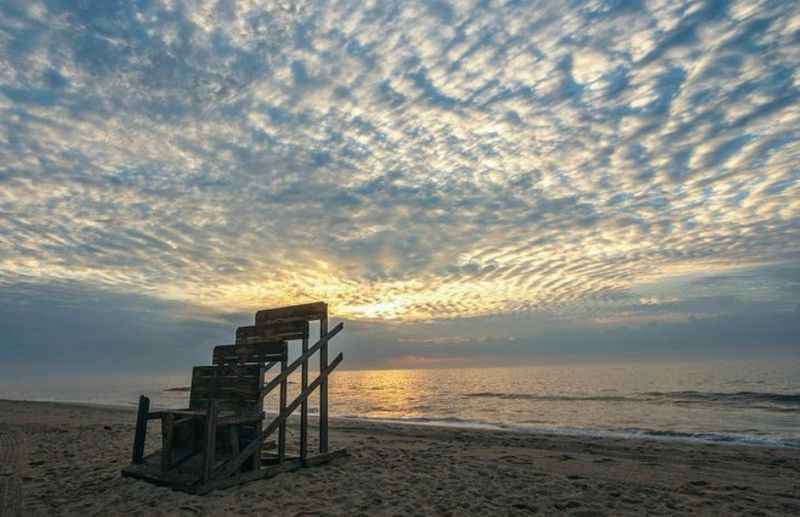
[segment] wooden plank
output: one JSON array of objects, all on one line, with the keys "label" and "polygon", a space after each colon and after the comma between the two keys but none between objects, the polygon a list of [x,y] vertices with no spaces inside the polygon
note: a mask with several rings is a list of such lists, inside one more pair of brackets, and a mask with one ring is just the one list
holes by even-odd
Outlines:
[{"label": "wooden plank", "polygon": [[227,377],[236,378],[254,378],[260,375],[261,365],[215,365],[213,366],[197,366],[193,368],[193,381],[195,376],[199,378],[223,378]]},{"label": "wooden plank", "polygon": [[[286,432],[287,434],[286,420],[284,419],[281,423],[279,430],[278,447],[278,454],[280,463],[284,461],[286,450]],[[284,415],[286,409],[288,382],[287,376],[284,375],[280,384],[279,405],[279,413]],[[281,363],[281,371],[284,372],[287,367],[287,361],[283,360]]]},{"label": "wooden plank", "polygon": [[308,336],[309,328],[308,321],[302,320],[296,320],[292,321],[277,321],[259,325],[240,327],[236,329],[236,345],[242,344],[301,339]]},{"label": "wooden plank", "polygon": [[[306,400],[310,395],[322,383],[322,375],[320,375],[294,400],[287,406],[285,412],[279,415],[264,429],[260,433],[253,442],[243,449],[238,456],[232,458],[215,471],[213,478],[218,479],[222,477],[227,477],[237,471],[244,462],[248,458],[253,454],[264,440],[269,437],[287,417],[301,404],[302,400]],[[343,355],[340,352],[329,365],[325,373],[330,374],[343,359]]]},{"label": "wooden plank", "polygon": [[[307,360],[322,347],[323,341],[320,340],[309,348],[307,352],[303,354],[290,364],[286,371],[279,374],[263,387],[262,397],[266,395],[279,385],[283,378],[289,375],[302,365],[303,360]],[[331,331],[326,334],[326,338],[328,341],[331,339],[343,329],[343,322],[339,322]]]},{"label": "wooden plank", "polygon": [[161,472],[161,451],[159,450],[145,457],[143,463],[139,464],[130,464],[122,470],[123,477],[133,477],[139,479],[143,479],[161,485],[166,485],[178,489],[185,489],[199,481],[201,468],[193,469],[173,468],[166,472]]},{"label": "wooden plank", "polygon": [[315,466],[330,462],[335,459],[345,457],[349,455],[346,449],[337,449],[339,450],[332,451],[325,453],[318,454],[308,458],[304,462],[304,466],[307,467]]},{"label": "wooden plank", "polygon": [[328,364],[328,350],[327,325],[328,327],[327,317],[323,317],[320,322],[320,339],[322,343],[320,350],[320,376],[322,380],[320,387],[319,433],[320,439],[319,447],[320,453],[324,453],[328,452],[328,381],[326,372]]},{"label": "wooden plank", "polygon": [[262,365],[268,362],[278,361],[287,356],[287,343],[284,339],[280,341],[271,341],[230,345],[221,345],[214,348],[212,361],[215,366],[258,365]]},{"label": "wooden plank", "polygon": [[[269,453],[261,455],[261,466],[267,466],[272,465],[280,463],[280,459],[278,455]],[[299,456],[292,456],[286,455],[284,457],[284,461],[291,461],[295,460],[300,459]]]},{"label": "wooden plank", "polygon": [[255,320],[255,325],[263,325],[271,321],[290,320],[303,320],[308,321],[319,320],[327,317],[327,304],[323,302],[312,303],[282,307],[271,309],[261,310],[256,313]]},{"label": "wooden plank", "polygon": [[247,423],[251,423],[260,422],[265,417],[263,412],[257,415],[235,415],[217,418],[217,426],[228,425],[237,425]]},{"label": "wooden plank", "polygon": [[261,391],[263,387],[265,368],[260,365],[246,365],[242,366],[211,366],[195,367],[193,371],[190,398],[190,410],[206,410],[209,399],[213,398],[217,400],[218,410],[233,411],[239,414],[252,414],[261,413]]},{"label": "wooden plank", "polygon": [[226,488],[252,481],[260,479],[267,479],[275,476],[279,474],[297,470],[301,468],[313,467],[328,463],[334,460],[348,456],[347,450],[343,449],[329,452],[329,453],[316,455],[304,460],[301,458],[294,458],[282,463],[270,465],[262,469],[244,473],[234,476],[225,478],[221,478],[205,484],[193,488],[192,492],[199,495],[207,494],[213,490]]},{"label": "wooden plank", "polygon": [[139,403],[137,415],[136,430],[135,430],[132,454],[132,463],[137,464],[141,463],[143,459],[147,424],[150,402],[149,398],[142,395],[139,399]]},{"label": "wooden plank", "polygon": [[[264,446],[265,445],[263,441],[258,439],[257,434],[253,439],[258,441],[259,445],[258,446],[249,460],[245,462],[246,466],[246,470],[260,470],[262,465],[261,461],[261,457]],[[259,430],[262,426],[259,424]],[[274,441],[270,442],[274,445]]]},{"label": "wooden plank", "polygon": [[[301,404],[300,435],[300,458],[305,459],[307,455],[308,441],[308,400],[304,399]],[[308,361],[307,357],[308,349],[308,338],[306,335],[302,341],[302,355],[303,355],[301,371],[301,392],[305,391],[308,386]]]},{"label": "wooden plank", "polygon": [[198,495],[205,495],[213,490],[231,487],[251,481],[272,477],[279,473],[293,471],[303,467],[302,460],[298,459],[275,465],[265,468],[255,470],[229,477],[219,478],[192,488],[191,492]]},{"label": "wooden plank", "polygon": [[229,437],[229,441],[233,457],[239,453],[239,433],[238,426],[232,425],[227,426]]},{"label": "wooden plank", "polygon": [[196,417],[204,417],[206,414],[206,410],[182,409],[175,410],[170,410],[160,411],[156,413],[150,413],[151,416],[157,414],[158,418],[162,418],[163,415],[168,412],[178,416],[189,417],[187,418]]},{"label": "wooden plank", "polygon": [[307,389],[303,391],[300,395],[287,406],[284,414],[280,415],[268,425],[262,434],[267,437],[272,433],[279,424],[278,420],[285,420],[300,404],[302,400],[307,399],[314,390],[321,385],[324,376],[326,376],[336,368],[343,358],[343,354],[339,353],[335,358],[328,366],[326,370],[320,374],[320,376],[311,383]]},{"label": "wooden plank", "polygon": [[205,436],[204,439],[204,451],[202,477],[201,478],[204,483],[211,479],[212,469],[214,465],[216,441],[216,418],[217,414],[216,401],[212,399],[208,401]]},{"label": "wooden plank", "polygon": [[157,464],[149,464],[145,463],[139,464],[131,464],[124,468],[121,473],[123,477],[130,477],[143,480],[160,485],[165,485],[175,489],[186,490],[198,481],[197,476],[190,473],[182,472],[178,472],[176,468],[168,472],[160,472],[160,451],[156,456]]},{"label": "wooden plank", "polygon": [[162,431],[161,429],[162,439],[161,466],[162,473],[171,469],[173,458],[173,451],[174,429],[175,418],[173,414],[169,413],[165,413],[162,417]]}]

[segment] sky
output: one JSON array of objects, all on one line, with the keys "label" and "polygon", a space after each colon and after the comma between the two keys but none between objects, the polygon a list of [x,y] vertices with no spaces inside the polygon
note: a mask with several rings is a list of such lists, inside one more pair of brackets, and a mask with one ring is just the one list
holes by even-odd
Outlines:
[{"label": "sky", "polygon": [[6,0],[0,8],[0,369],[21,375],[47,371],[178,369],[209,362],[211,345],[232,343],[235,327],[251,323],[258,308],[324,300],[346,329],[335,341],[349,367],[422,367],[582,361],[800,356],[800,3],[769,1],[717,1],[299,2],[141,0],[70,1]]}]

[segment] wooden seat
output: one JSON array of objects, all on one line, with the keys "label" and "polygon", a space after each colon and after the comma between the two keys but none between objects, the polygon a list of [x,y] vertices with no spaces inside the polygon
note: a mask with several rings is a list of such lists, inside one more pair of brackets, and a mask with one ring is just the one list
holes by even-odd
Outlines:
[{"label": "wooden seat", "polygon": [[[258,311],[255,325],[237,328],[235,344],[218,346],[213,349],[212,366],[198,366],[193,369],[188,408],[149,412],[149,398],[140,396],[131,464],[122,471],[123,475],[143,479],[193,493],[206,493],[213,489],[271,476],[292,469],[322,464],[347,453],[343,450],[328,452],[327,388],[329,375],[343,361],[341,352],[328,363],[328,342],[344,328],[341,322],[328,332],[326,303],[308,304]],[[320,389],[320,452],[315,456],[307,456],[308,398],[316,389]],[[300,407],[300,456],[292,458],[286,456],[287,418]],[[160,418],[162,426],[162,450],[144,456],[147,421]],[[279,413],[264,427],[263,401],[266,394],[280,386]],[[287,404],[288,376],[299,369],[301,373],[300,394]],[[318,351],[320,359],[320,375],[309,384],[308,373],[309,359]],[[301,355],[288,365],[288,340],[302,340]],[[309,323],[313,320],[320,320],[320,340],[309,347]],[[278,430],[277,454],[262,453],[271,434]],[[268,370],[279,362],[281,370],[265,383]]]},{"label": "wooden seat", "polygon": [[[156,480],[175,479],[189,480],[193,483],[209,479],[212,471],[219,463],[239,454],[241,448],[258,439],[264,415],[262,391],[264,387],[266,367],[260,364],[200,366],[193,368],[189,407],[184,409],[149,412],[149,399],[141,397],[133,458],[133,473]],[[160,451],[145,457],[143,451],[147,420],[160,419],[162,430],[162,447]],[[260,462],[261,447],[242,466],[243,471],[253,470]],[[224,439],[217,440],[218,435]]]},{"label": "wooden seat", "polygon": [[262,413],[262,400],[261,393],[265,379],[265,367],[260,364],[241,364],[237,365],[198,366],[193,368],[189,405],[189,410],[207,410],[209,400],[216,400],[218,412],[230,412],[238,415]]},{"label": "wooden seat", "polygon": [[283,340],[275,341],[270,341],[272,340],[253,343],[230,345],[222,345],[214,348],[212,360],[214,365],[218,366],[231,365],[255,365],[270,366],[276,362],[285,361],[287,358],[287,342]]}]

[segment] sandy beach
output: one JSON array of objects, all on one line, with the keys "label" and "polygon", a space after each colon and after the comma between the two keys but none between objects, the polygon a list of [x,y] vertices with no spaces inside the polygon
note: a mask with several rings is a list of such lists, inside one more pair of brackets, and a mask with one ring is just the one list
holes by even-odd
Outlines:
[{"label": "sandy beach", "polygon": [[[0,401],[0,485],[4,515],[522,515],[526,514],[590,516],[611,515],[800,515],[800,450],[756,447],[525,434],[491,431],[370,423],[336,420],[332,425],[331,445],[348,449],[350,455],[323,467],[310,468],[202,496],[189,495],[120,476],[120,469],[129,462],[135,417],[133,410],[55,403]],[[156,448],[159,434],[151,431],[147,447]],[[290,439],[295,438],[296,429],[291,428]]]}]

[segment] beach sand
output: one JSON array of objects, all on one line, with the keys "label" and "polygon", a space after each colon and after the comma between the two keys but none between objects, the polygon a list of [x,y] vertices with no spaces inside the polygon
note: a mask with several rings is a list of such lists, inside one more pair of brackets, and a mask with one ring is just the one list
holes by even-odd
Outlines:
[{"label": "beach sand", "polygon": [[[620,515],[800,515],[800,450],[621,439],[560,436],[358,422],[343,420],[332,421],[331,438],[332,448],[346,447],[351,454],[328,465],[305,469],[201,496],[190,495],[120,476],[120,469],[129,462],[135,417],[134,410],[53,403],[0,401],[0,493],[4,506],[0,515],[74,515],[482,515],[570,515],[579,516]],[[147,447],[154,450],[160,437],[156,420],[151,423]],[[296,428],[290,428],[290,440],[296,439]]]}]

